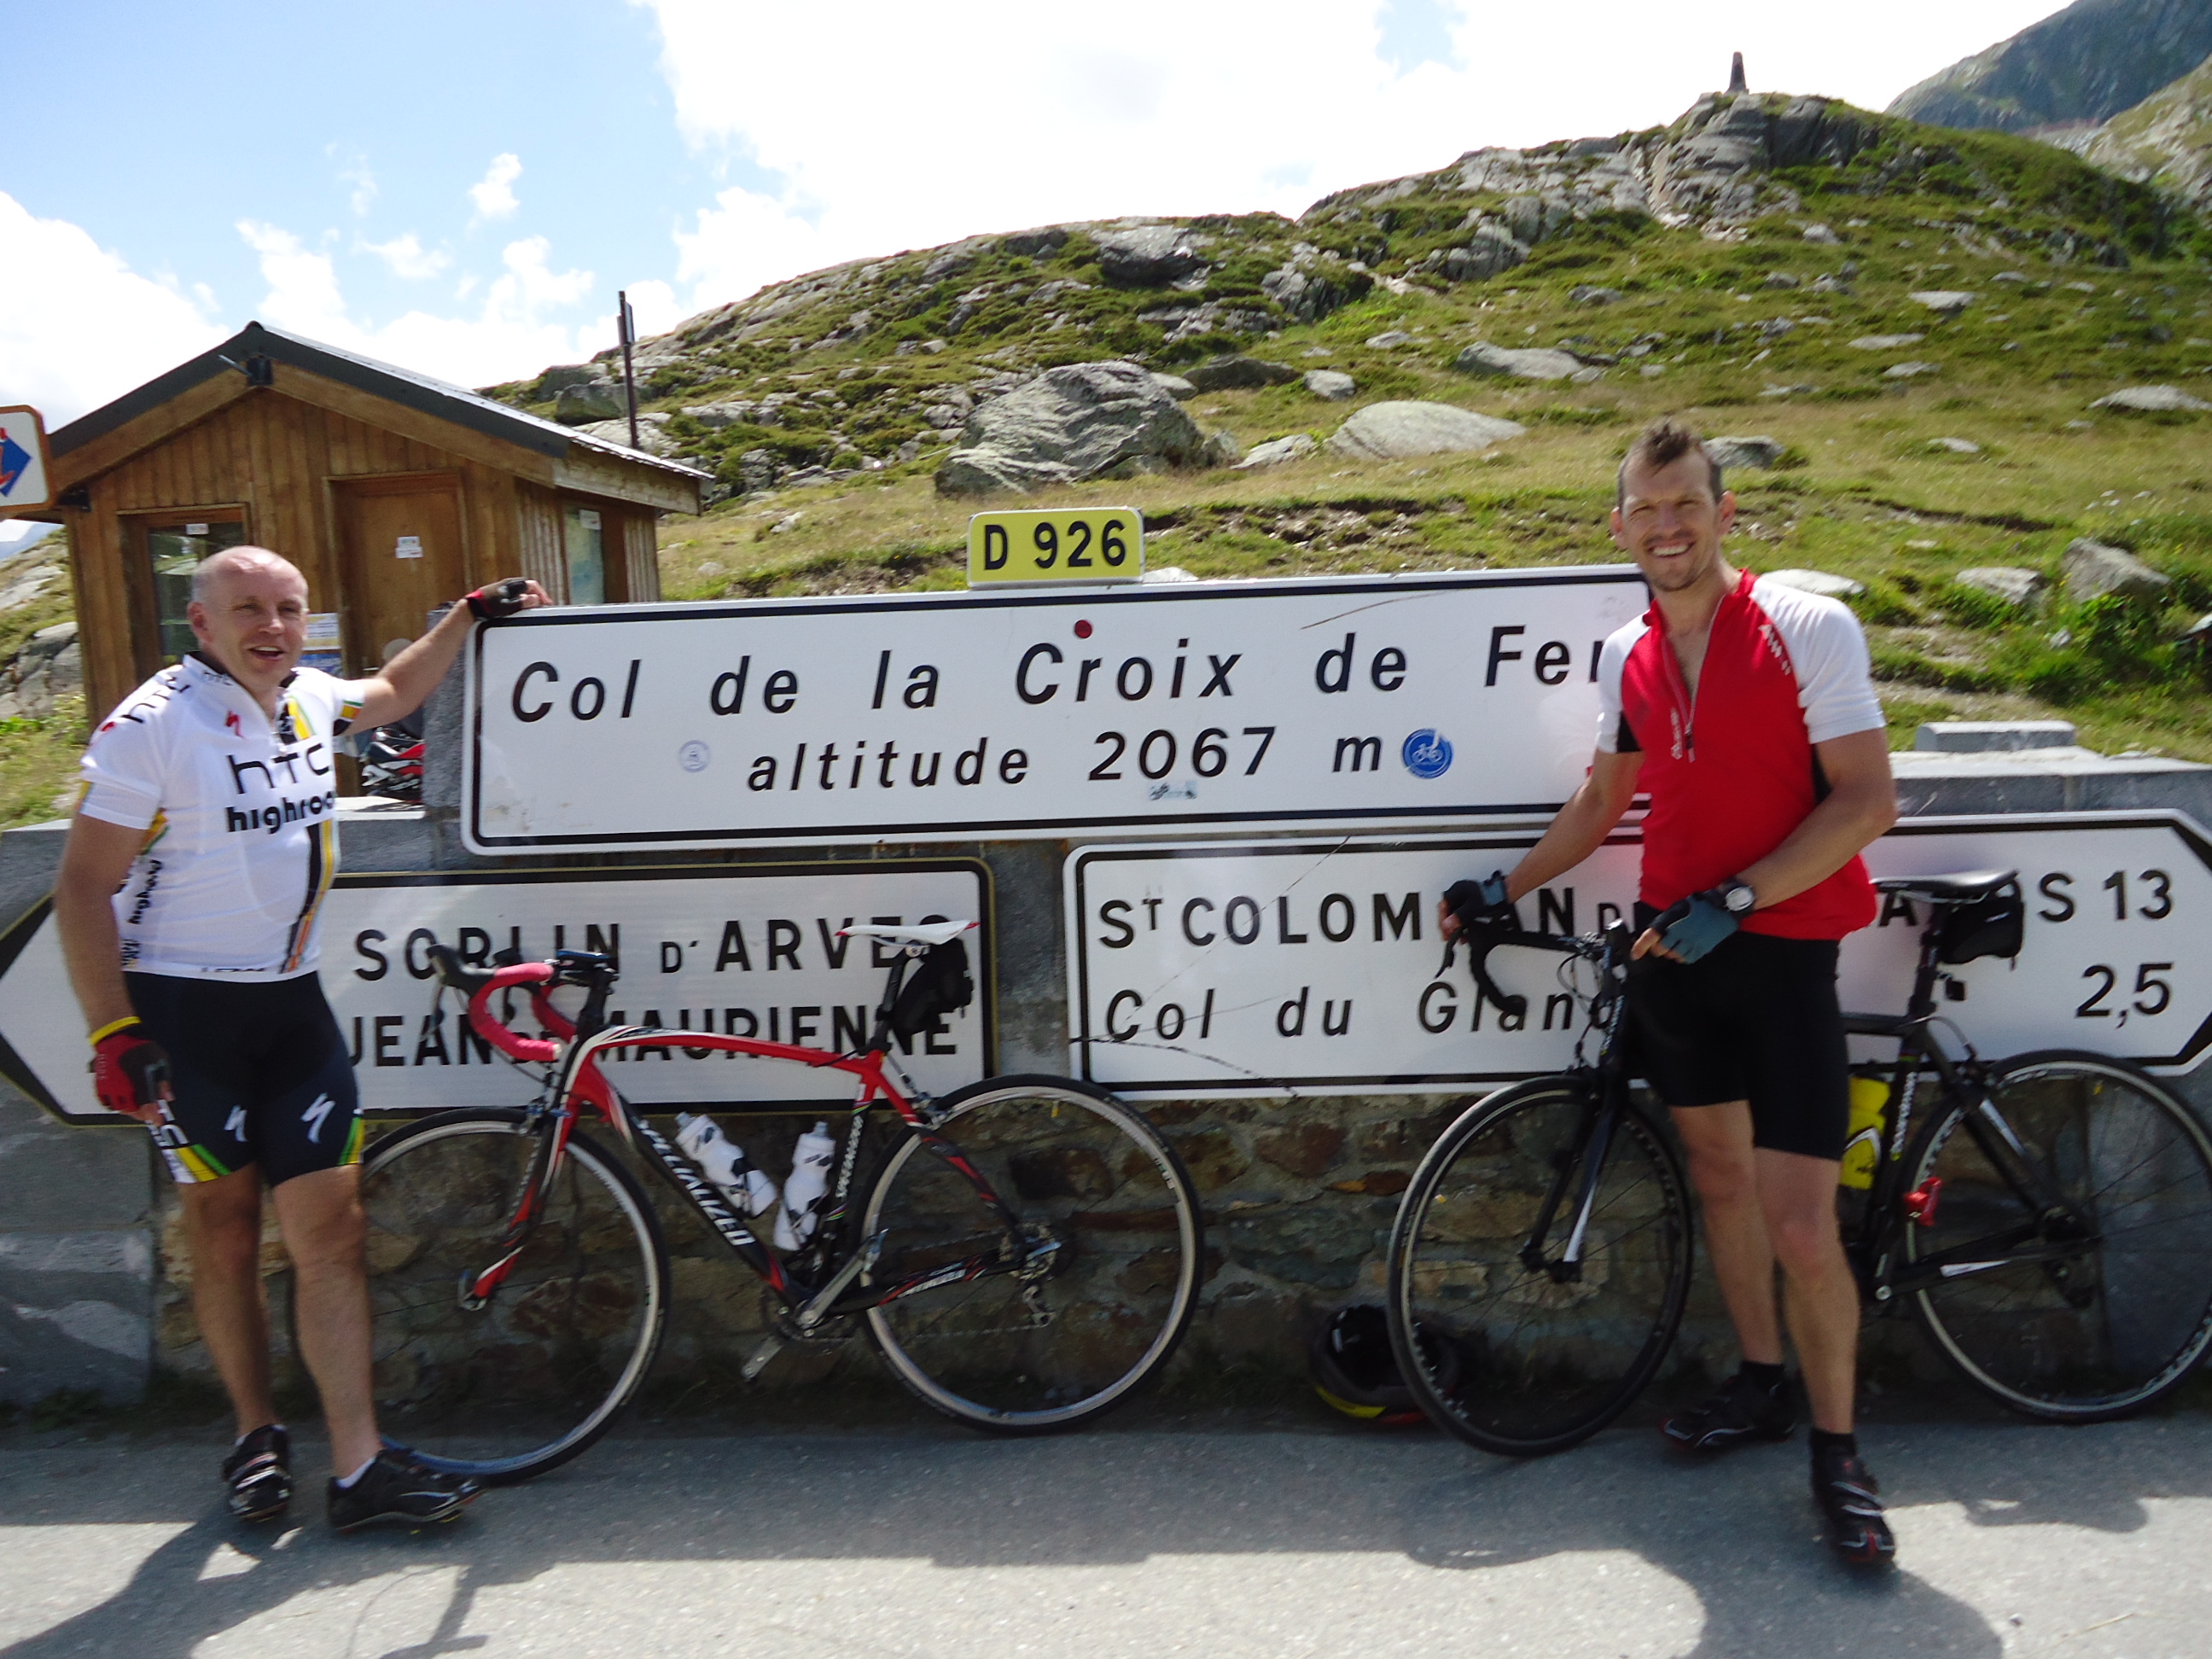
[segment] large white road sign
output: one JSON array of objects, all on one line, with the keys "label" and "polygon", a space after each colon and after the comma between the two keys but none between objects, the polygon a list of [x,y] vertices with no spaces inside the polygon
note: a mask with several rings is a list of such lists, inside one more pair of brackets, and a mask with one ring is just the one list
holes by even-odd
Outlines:
[{"label": "large white road sign", "polygon": [[463,817],[469,846],[485,854],[915,840],[1044,838],[1133,830],[1402,824],[1549,810],[1579,783],[1595,744],[1598,646],[1647,604],[1640,577],[1625,567],[1035,592],[773,601],[532,612],[478,629],[469,653]]},{"label": "large white road sign", "polygon": [[[534,960],[563,947],[616,952],[622,975],[609,1006],[616,1019],[849,1049],[865,1043],[890,959],[872,943],[835,937],[848,921],[969,918],[984,925],[968,937],[978,987],[976,1000],[897,1056],[919,1085],[942,1093],[994,1070],[988,873],[974,862],[947,860],[711,874],[692,870],[343,876],[328,899],[320,976],[351,1048],[365,1110],[387,1114],[527,1103],[535,1084],[465,1030],[457,994],[432,1012],[434,978],[423,947],[434,939],[475,961],[513,945]],[[58,1115],[73,1121],[126,1123],[100,1107],[92,1091],[82,1019],[68,987],[53,921],[42,903],[0,940],[0,1072]],[[654,1049],[633,1060],[619,1049],[609,1073],[625,1098],[655,1109],[702,1106],[752,1109],[850,1101],[849,1076],[708,1050]],[[539,1034],[526,999],[511,999],[509,1024],[528,1035]]]},{"label": "large white road sign", "polygon": [[[1491,966],[1502,988],[1529,997],[1526,1019],[1512,1023],[1477,998],[1462,957],[1443,972],[1435,908],[1451,881],[1512,866],[1534,836],[1505,834],[1390,841],[1289,839],[1267,842],[1097,847],[1077,850],[1066,866],[1073,1071],[1121,1091],[1194,1097],[1243,1094],[1459,1091],[1552,1070],[1571,1061],[1579,1018],[1559,979],[1563,958],[1528,950],[1498,950]],[[2025,947],[2016,963],[1986,959],[1950,970],[1967,994],[1942,1012],[1985,1055],[2075,1046],[2174,1069],[2194,1066],[2212,1042],[2212,846],[2189,820],[2162,814],[1908,821],[1869,851],[1875,875],[2017,868],[2028,903]],[[1626,834],[1522,908],[1524,923],[1549,932],[1587,932],[1627,911],[1634,897],[1640,848]],[[1910,986],[1923,917],[1893,903],[1879,923],[1845,941],[1838,982],[1847,1009],[1901,1013]]]}]

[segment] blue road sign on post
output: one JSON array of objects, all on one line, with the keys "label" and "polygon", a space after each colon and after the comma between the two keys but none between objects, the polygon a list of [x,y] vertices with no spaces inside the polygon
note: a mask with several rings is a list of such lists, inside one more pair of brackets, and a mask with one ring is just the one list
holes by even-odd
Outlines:
[{"label": "blue road sign on post", "polygon": [[0,516],[41,507],[50,504],[46,445],[42,422],[37,410],[27,406],[0,407]]}]

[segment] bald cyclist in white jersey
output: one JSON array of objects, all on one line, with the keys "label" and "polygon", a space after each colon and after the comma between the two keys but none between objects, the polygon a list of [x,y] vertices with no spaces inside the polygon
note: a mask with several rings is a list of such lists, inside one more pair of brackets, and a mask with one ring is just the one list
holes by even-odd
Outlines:
[{"label": "bald cyclist in white jersey", "polygon": [[453,1520],[477,1492],[473,1483],[434,1471],[380,1441],[371,1390],[370,1329],[357,1168],[361,1141],[352,1064],[315,975],[322,902],[337,865],[334,738],[392,721],[416,709],[446,674],[476,621],[550,602],[537,584],[516,579],[475,591],[371,678],[349,682],[301,667],[308,586],[295,567],[270,550],[244,546],[218,553],[197,568],[187,613],[198,648],[131,692],[95,731],[82,763],[84,787],[57,880],[53,906],[73,986],[86,1016],[102,1103],[147,1122],[180,1194],[191,1252],[195,1314],[236,1413],[238,1438],[222,1468],[231,1513],[245,1521],[276,1520],[291,1498],[290,1444],[271,1401],[267,1313],[258,1273],[263,1193],[267,1190],[295,1269],[297,1340],[323,1404],[333,1456],[327,1510],[334,1527]]}]

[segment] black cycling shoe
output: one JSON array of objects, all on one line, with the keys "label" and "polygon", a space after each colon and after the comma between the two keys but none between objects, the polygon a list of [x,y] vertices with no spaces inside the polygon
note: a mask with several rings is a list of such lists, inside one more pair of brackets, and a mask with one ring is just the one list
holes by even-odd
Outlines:
[{"label": "black cycling shoe", "polygon": [[384,1522],[420,1526],[456,1520],[466,1504],[480,1493],[481,1486],[471,1479],[430,1469],[402,1449],[388,1448],[378,1455],[366,1472],[351,1486],[341,1486],[335,1478],[329,1484],[327,1498],[330,1523],[342,1533]]},{"label": "black cycling shoe", "polygon": [[292,1495],[289,1437],[282,1425],[269,1425],[255,1429],[238,1443],[222,1465],[222,1477],[229,1490],[226,1504],[232,1516],[241,1521],[257,1522],[276,1519],[284,1513]]},{"label": "black cycling shoe", "polygon": [[1786,1382],[1771,1390],[1738,1371],[1704,1401],[1666,1419],[1662,1430],[1674,1443],[1693,1452],[1717,1452],[1749,1440],[1783,1441],[1794,1431],[1796,1418],[1790,1389]]},{"label": "black cycling shoe", "polygon": [[1823,1452],[1814,1462],[1813,1495],[1827,1523],[1832,1545],[1847,1563],[1860,1567],[1886,1567],[1894,1563],[1895,1540],[1878,1498],[1879,1485],[1858,1457],[1838,1449]]}]

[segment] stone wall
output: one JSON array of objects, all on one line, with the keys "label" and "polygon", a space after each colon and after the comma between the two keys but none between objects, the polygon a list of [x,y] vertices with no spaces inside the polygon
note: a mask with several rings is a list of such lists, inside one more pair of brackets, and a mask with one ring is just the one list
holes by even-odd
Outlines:
[{"label": "stone wall", "polygon": [[[1310,1331],[1337,1305],[1379,1297],[1383,1245],[1411,1170],[1433,1137],[1472,1096],[1417,1096],[1146,1103],[1146,1110],[1176,1143],[1202,1190],[1208,1218],[1208,1275],[1200,1316],[1179,1364],[1192,1369],[1240,1361],[1287,1373],[1300,1370]],[[0,1395],[21,1400],[66,1385],[129,1393],[154,1365],[190,1373],[209,1370],[188,1308],[189,1271],[167,1184],[157,1180],[148,1143],[132,1128],[64,1128],[0,1085],[0,1129],[11,1176],[0,1197]],[[1913,754],[1897,757],[1901,796],[1910,814],[1947,814],[2176,807],[2212,823],[2212,769],[2046,749],[2013,754]],[[1003,1071],[1065,1072],[1066,1000],[1060,877],[1066,843],[1031,842],[878,848],[880,857],[975,855],[990,865],[997,889],[1000,1059]],[[759,1286],[664,1185],[650,1181],[677,1261],[662,1378],[720,1378],[765,1326]],[[442,694],[432,711],[428,809],[343,815],[348,863],[386,871],[512,868],[533,861],[475,860],[461,847],[453,814],[458,713]],[[0,836],[0,895],[19,911],[46,891],[61,841],[58,824]],[[1729,1364],[1733,1346],[1709,1277],[1699,1276],[1676,1362]],[[808,1115],[743,1119],[734,1133],[764,1166],[780,1174]],[[1876,1346],[1932,1370],[1933,1352],[1899,1320],[1876,1328]],[[779,1359],[763,1379],[768,1387],[805,1385],[830,1361],[799,1353]],[[688,854],[667,860],[741,866],[769,858]],[[652,861],[633,856],[536,861],[571,866]],[[2199,1103],[2212,1104],[2212,1085],[2192,1077],[2181,1085]],[[283,1258],[273,1239],[264,1260],[280,1276]],[[771,860],[786,866],[807,856],[777,848]],[[850,849],[823,849],[821,860],[850,858]]]}]

